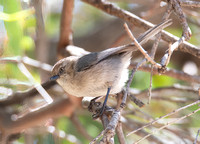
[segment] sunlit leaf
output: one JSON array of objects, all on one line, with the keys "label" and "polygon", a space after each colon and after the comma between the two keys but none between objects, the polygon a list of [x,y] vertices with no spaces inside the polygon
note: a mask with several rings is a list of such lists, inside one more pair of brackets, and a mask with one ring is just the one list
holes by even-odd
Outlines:
[{"label": "sunlit leaf", "polygon": [[154,75],[153,78],[153,86],[154,88],[166,86],[170,86],[174,84],[175,80],[175,79],[172,78],[167,76],[161,75]]},{"label": "sunlit leaf", "polygon": [[24,10],[10,14],[4,12],[0,12],[0,20],[9,21],[15,21],[24,19],[29,16],[33,14],[34,13],[34,9],[27,9],[29,10]]},{"label": "sunlit leaf", "polygon": [[26,36],[22,37],[22,38],[20,42],[21,49],[22,48],[25,50],[29,50],[33,49],[34,43],[33,39],[31,37]]}]

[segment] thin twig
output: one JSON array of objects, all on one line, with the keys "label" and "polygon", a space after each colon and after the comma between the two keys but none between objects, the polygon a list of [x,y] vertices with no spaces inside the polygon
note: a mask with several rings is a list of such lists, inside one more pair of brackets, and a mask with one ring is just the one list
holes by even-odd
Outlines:
[{"label": "thin twig", "polygon": [[[75,104],[71,102],[68,98],[59,98],[61,99],[57,99],[52,103],[42,108],[35,111],[33,111],[20,118],[14,121],[11,119],[9,114],[4,114],[0,113],[0,129],[8,133],[9,134],[17,133],[22,131],[25,129],[38,125],[42,124],[45,121],[50,118],[56,118],[64,115],[70,117],[75,108]],[[81,103],[80,101],[79,104]],[[78,102],[78,99],[77,100]]]},{"label": "thin twig", "polygon": [[[158,97],[162,92],[162,97],[171,97],[169,96],[173,97],[172,94],[174,94],[178,92],[181,94],[175,96],[177,97],[181,95],[183,96],[184,100],[195,100],[198,96],[198,90],[193,88],[194,87],[190,87],[179,85],[172,85],[174,86],[166,87],[156,88],[151,91],[153,91],[152,95]],[[134,92],[134,91],[131,87],[130,89],[130,94],[134,94],[137,97],[144,97],[148,94],[148,90],[145,90],[141,92]],[[186,99],[188,98],[193,98],[191,99]],[[184,96],[183,93],[184,94],[185,94]]]},{"label": "thin twig", "polygon": [[[145,20],[140,18],[132,13],[129,12],[125,10],[121,9],[115,5],[109,2],[101,0],[96,1],[92,0],[81,0],[92,5],[95,7],[100,9],[105,12],[109,14],[120,18],[128,22],[129,22],[138,27],[141,27],[147,30],[148,29],[153,27],[154,25],[151,23]],[[179,50],[189,53],[199,58],[200,58],[200,49],[197,47],[187,42],[182,43],[184,44],[179,45]],[[169,43],[173,43],[179,40],[179,38],[163,30],[162,33],[162,39]]]},{"label": "thin twig", "polygon": [[[36,96],[38,93],[39,95],[39,93],[36,88],[31,88],[33,89],[30,89],[24,92],[18,92],[14,93],[8,97],[8,98],[4,100],[0,100],[0,107],[4,107],[14,104],[19,104],[21,103],[28,98]],[[54,81],[48,81],[46,82],[42,84],[41,84],[44,89],[46,89],[46,90],[51,88],[56,85],[56,82]]]},{"label": "thin twig", "polygon": [[[156,39],[153,46],[151,50],[151,54],[149,55],[153,58],[151,59],[154,59],[157,48],[161,39],[161,32],[160,32],[156,35]],[[150,81],[149,92],[148,96],[149,96],[147,104],[149,104],[151,99],[152,82],[153,72],[153,65],[151,65],[151,70]],[[171,13],[172,7],[171,5],[168,5],[167,9],[163,16],[162,20],[165,21],[168,19]]]},{"label": "thin twig", "polygon": [[185,6],[196,7],[200,7],[200,2],[199,1],[195,1],[187,0],[189,1],[183,0],[179,1],[181,2],[181,6]]},{"label": "thin twig", "polygon": [[125,144],[126,143],[123,131],[122,126],[122,125],[121,121],[119,121],[117,126],[116,129],[117,136],[120,144]]},{"label": "thin twig", "polygon": [[168,64],[170,60],[171,56],[175,49],[177,49],[181,43],[182,44],[186,39],[186,41],[190,39],[191,35],[191,31],[187,23],[185,15],[183,13],[182,9],[180,5],[179,0],[171,0],[167,2],[172,6],[172,7],[179,20],[181,25],[182,25],[183,31],[182,37],[171,45],[170,46],[168,51],[164,55],[161,60],[161,65],[164,67],[166,67]]},{"label": "thin twig", "polygon": [[[198,83],[200,83],[200,76],[190,75],[181,71],[179,71],[175,69],[168,68],[164,71],[166,72],[161,75],[164,75],[175,78],[181,80],[189,82]],[[138,69],[142,71],[151,72],[151,66],[149,65],[142,65],[144,66],[140,66]],[[130,68],[132,69],[133,67],[136,68],[138,67],[138,64],[136,63],[131,63]],[[153,69],[153,74],[159,74],[158,71],[158,69],[156,68]]]},{"label": "thin twig", "polygon": [[129,136],[134,133],[140,130],[144,129],[144,128],[154,124],[155,123],[159,121],[159,120],[171,115],[172,115],[180,111],[192,106],[196,104],[200,103],[200,100],[199,100],[195,102],[180,108],[173,111],[167,114],[156,119],[141,127],[140,128],[133,131],[127,134],[127,136]]},{"label": "thin twig", "polygon": [[[122,123],[121,120],[119,120],[116,128],[116,132],[118,139],[120,143],[121,144],[125,144],[126,142],[125,143],[125,138],[122,127]],[[117,94],[117,104],[116,109],[120,109],[120,105],[121,105],[123,99],[123,95],[124,91],[120,92],[122,93]]]},{"label": "thin twig", "polygon": [[153,71],[153,65],[151,65],[151,69],[150,82],[149,90],[148,95],[148,100],[147,104],[150,104],[151,99],[151,95],[152,85]]},{"label": "thin twig", "polygon": [[30,72],[28,70],[23,63],[18,63],[18,67],[21,71],[29,80],[34,86],[41,95],[46,101],[49,105],[51,102],[52,104],[53,100],[51,97],[41,85],[42,84],[37,83],[39,84],[36,84],[34,79]]},{"label": "thin twig", "polygon": [[177,49],[179,45],[183,43],[185,39],[186,38],[182,36],[180,39],[171,45],[170,45],[169,49],[164,55],[161,59],[161,65],[164,67],[166,67],[169,63],[171,56],[175,49],[176,50]]},{"label": "thin twig", "polygon": [[198,109],[182,117],[178,118],[166,123],[165,125],[156,130],[142,138],[136,142],[134,143],[137,144],[145,139],[150,136],[163,129],[172,124],[184,119],[187,117],[188,117],[194,114],[199,111],[200,111],[200,108],[198,108]]},{"label": "thin twig", "polygon": [[[139,122],[129,118],[128,117],[124,123],[123,121],[123,125],[127,128],[125,129],[129,130],[135,129],[141,126],[141,122],[140,124]],[[161,139],[157,137],[152,135],[153,136],[148,137],[147,139],[149,142],[150,143],[162,144],[164,143],[160,140]],[[149,133],[144,130],[140,130],[142,131],[139,131],[135,134],[141,137],[143,137]]]},{"label": "thin twig", "polygon": [[90,144],[93,144],[104,134],[105,130],[103,130],[100,134],[91,141]]},{"label": "thin twig", "polygon": [[[146,64],[146,59],[144,59],[142,61],[138,63],[136,67],[133,69],[132,68],[131,74],[127,83],[126,89],[124,93],[124,95],[121,106],[123,108],[126,102],[128,91],[132,81],[135,73],[139,67],[143,65],[145,62]],[[125,27],[128,33],[129,35],[130,33],[130,36],[134,39],[135,39],[135,43],[134,43],[137,48],[138,46],[139,45],[139,47],[141,47],[139,44],[132,34],[130,30],[127,25],[126,23],[125,26]],[[145,49],[144,51],[143,48],[138,48],[144,53],[146,53]],[[149,57],[147,53],[146,56],[145,58],[148,57],[147,60]],[[151,60],[151,57],[150,58]]]},{"label": "thin twig", "polygon": [[41,62],[30,58],[26,56],[22,57],[20,56],[17,56],[13,57],[8,57],[0,58],[0,63],[10,63],[8,62],[16,63],[22,63],[38,68],[42,70],[44,70],[50,72],[52,68],[52,66],[46,63]]},{"label": "thin twig", "polygon": [[160,68],[162,68],[162,66],[154,61],[142,47],[137,41],[135,37],[134,37],[127,24],[125,22],[124,26],[129,36],[133,41],[135,45],[140,51],[149,62],[153,65],[155,65],[155,67]]},{"label": "thin twig", "polygon": [[182,35],[186,41],[190,39],[191,35],[192,34],[190,29],[186,20],[186,18],[184,14],[180,5],[180,0],[169,0],[168,2],[171,6],[172,4],[172,7],[179,20],[181,25],[182,25],[183,30],[183,34]]},{"label": "thin twig", "polygon": [[193,144],[197,144],[199,134],[200,132],[200,128],[197,132],[197,134],[195,140]]},{"label": "thin twig", "polygon": [[129,94],[129,96],[130,100],[134,102],[137,106],[142,107],[145,105],[142,101],[136,98],[133,94]]}]

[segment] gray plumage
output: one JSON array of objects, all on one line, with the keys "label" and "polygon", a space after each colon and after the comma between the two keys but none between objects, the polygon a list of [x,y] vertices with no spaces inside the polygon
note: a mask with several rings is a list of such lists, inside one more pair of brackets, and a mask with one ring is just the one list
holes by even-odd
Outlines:
[{"label": "gray plumage", "polygon": [[[110,94],[114,94],[120,92],[123,87],[128,79],[128,68],[132,54],[135,49],[134,44],[130,44],[127,46],[122,46],[114,48],[110,48],[106,50],[99,52],[92,53],[85,55],[81,57],[75,56],[71,56],[63,59],[57,62],[54,66],[52,72],[53,77],[57,76],[57,81],[64,89],[68,93],[75,96],[80,97],[86,97],[90,96],[92,97],[103,96],[106,94],[108,87],[112,87],[111,88]],[[171,20],[168,20],[154,27],[146,32],[138,38],[138,43],[143,44],[160,31],[171,24]]]}]

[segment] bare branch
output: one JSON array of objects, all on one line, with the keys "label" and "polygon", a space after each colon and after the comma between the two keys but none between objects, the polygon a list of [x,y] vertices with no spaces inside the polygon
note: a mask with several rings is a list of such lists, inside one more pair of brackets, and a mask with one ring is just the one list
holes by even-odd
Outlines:
[{"label": "bare branch", "polygon": [[197,132],[197,134],[195,140],[193,144],[197,144],[199,133],[200,135],[200,128]]},{"label": "bare branch", "polygon": [[[174,97],[171,95],[175,94],[177,98],[181,95],[182,95],[184,99],[180,100],[173,100],[173,102],[179,102],[177,101],[186,102],[193,101],[197,99],[198,97],[197,90],[192,87],[189,87],[176,84],[176,85],[168,87],[166,87],[156,88],[152,90],[152,94],[154,99],[162,99],[164,100],[167,99],[163,97]],[[134,92],[134,90],[132,89],[130,89],[130,95],[133,94],[136,96],[134,97],[145,98],[148,93],[148,91],[146,90],[139,92]],[[160,93],[161,94],[163,95],[161,97]],[[179,93],[180,95],[177,94]],[[160,95],[160,98],[159,97]]]},{"label": "bare branch", "polygon": [[187,117],[188,117],[198,112],[199,110],[200,112],[200,108],[199,108],[194,111],[190,113],[179,118],[173,120],[169,122],[168,122],[163,126],[149,134],[137,141],[135,144],[137,144],[148,137],[163,129],[170,125],[175,123],[186,118]]},{"label": "bare branch", "polygon": [[72,39],[72,31],[71,27],[73,15],[74,1],[75,0],[64,0],[63,2],[63,6],[61,19],[60,30],[60,36],[58,46],[58,53],[60,58],[66,57],[66,54],[65,47],[69,45],[73,44]]},{"label": "bare branch", "polygon": [[[131,119],[127,118],[125,122],[123,122],[124,127],[126,127],[126,129],[131,130],[136,129],[142,126],[141,125],[138,121],[135,121]],[[149,141],[153,143],[159,144],[163,144],[163,142],[159,139],[161,138],[151,135],[153,136],[151,136],[147,138],[148,140]],[[142,130],[135,133],[135,134],[141,137],[143,137],[149,133],[144,130]]]},{"label": "bare branch", "polygon": [[109,123],[105,130],[104,134],[103,139],[105,139],[109,142],[111,142],[114,137],[115,133],[115,130],[119,121],[121,114],[121,112],[119,110],[115,110]]},{"label": "bare branch", "polygon": [[51,97],[46,91],[39,83],[35,83],[35,81],[33,77],[29,71],[28,70],[23,63],[18,63],[18,67],[21,71],[29,80],[36,89],[48,104],[52,103],[53,101],[53,99]]},{"label": "bare branch", "polygon": [[119,121],[117,126],[116,129],[116,133],[120,144],[125,144],[126,143],[123,131],[122,126],[122,125],[121,121]]},{"label": "bare branch", "polygon": [[94,144],[104,133],[105,130],[103,130],[97,137],[90,142],[90,144]]},{"label": "bare branch", "polygon": [[131,32],[127,24],[124,25],[127,32],[129,36],[133,41],[135,45],[140,51],[144,56],[150,63],[158,68],[162,68],[162,66],[154,61],[142,47],[137,41],[136,39]]},{"label": "bare branch", "polygon": [[189,1],[185,0],[180,0],[181,6],[185,6],[196,7],[200,7],[200,2],[199,1],[195,1],[187,0]]},{"label": "bare branch", "polygon": [[[151,50],[151,54],[149,55],[153,58],[151,59],[154,59],[156,52],[158,46],[161,39],[161,32],[160,32],[156,35],[156,39]],[[149,98],[147,104],[150,104],[151,96],[152,84],[153,70],[154,66],[152,64],[151,67],[151,74],[150,79],[149,94],[148,93]],[[165,21],[168,19],[172,11],[172,6],[170,5],[168,5],[166,12],[165,12],[163,17],[162,20]]]},{"label": "bare branch", "polygon": [[[33,88],[24,92],[17,92],[13,94],[6,99],[4,100],[0,100],[0,107],[5,107],[13,104],[17,104],[21,103],[28,98],[35,96],[38,94],[39,94],[37,90],[35,89],[37,88]],[[57,83],[54,81],[48,81],[44,83],[43,82],[42,86],[44,89],[48,89],[55,85]]]},{"label": "bare branch", "polygon": [[145,105],[142,101],[136,98],[133,94],[129,94],[129,96],[130,100],[134,102],[137,106],[142,107]]},{"label": "bare branch", "polygon": [[190,39],[191,35],[192,34],[190,29],[187,23],[185,15],[183,13],[182,9],[180,5],[180,0],[169,0],[168,3],[172,5],[172,9],[173,8],[175,13],[177,16],[179,20],[181,25],[182,25],[183,30],[183,34],[182,34],[184,38],[186,41]]},{"label": "bare branch", "polygon": [[50,72],[52,68],[52,66],[48,64],[32,59],[26,56],[22,57],[20,56],[16,56],[14,57],[8,57],[0,58],[0,63],[6,63],[10,62],[15,63],[22,63],[38,68],[42,70],[44,70]]},{"label": "bare branch", "polygon": [[[47,38],[45,30],[45,26],[43,16],[43,12],[42,8],[43,4],[43,0],[33,0],[32,2],[35,9],[36,21],[36,51],[37,55],[36,55],[38,60],[42,62],[44,62],[46,63],[48,59],[48,47]],[[40,71],[41,77],[41,81],[43,82],[47,80],[48,78],[48,77],[45,71]]]},{"label": "bare branch", "polygon": [[[189,82],[198,83],[200,83],[200,77],[198,76],[194,76],[184,73],[184,72],[169,68],[167,68],[165,72],[166,73],[161,74],[164,75],[169,76],[174,78]],[[151,71],[151,66],[149,65],[144,65],[138,68],[140,69],[138,70],[149,72]],[[131,63],[130,68],[136,67],[134,68],[138,67],[136,64],[136,63]],[[156,68],[153,69],[153,74],[159,74]]]},{"label": "bare branch", "polygon": [[[76,107],[76,104],[75,104],[68,99],[64,99],[63,98],[55,100],[52,104],[47,105],[47,106],[40,109],[32,112],[14,121],[11,118],[10,119],[11,115],[9,116],[2,111],[0,111],[0,129],[7,134],[17,133],[22,131],[23,130],[34,126],[39,125],[43,122],[50,118],[54,118],[59,117],[64,115],[69,117],[72,113]],[[79,102],[79,106],[80,104],[82,102]]]},{"label": "bare branch", "polygon": [[[94,6],[111,15],[118,17],[135,25],[136,26],[146,29],[146,30],[153,27],[154,25],[151,23],[147,21],[140,18],[132,13],[129,12],[125,10],[121,9],[115,5],[114,5],[111,3],[105,1],[99,0],[81,0],[83,1]],[[197,47],[187,42],[182,42],[184,43],[178,46],[179,50],[189,53],[199,58],[200,58],[200,49]],[[166,41],[166,42],[173,43],[179,40],[179,38],[163,30],[162,33],[162,39]]]},{"label": "bare branch", "polygon": [[[144,128],[154,124],[155,123],[159,121],[159,120],[174,114],[180,111],[192,106],[197,104],[200,103],[200,100],[197,101],[185,106],[175,110],[171,112],[166,115],[160,117],[155,120],[154,120],[143,126],[133,131],[126,135],[128,136],[142,129],[144,129]],[[195,112],[197,112],[196,110]]]}]

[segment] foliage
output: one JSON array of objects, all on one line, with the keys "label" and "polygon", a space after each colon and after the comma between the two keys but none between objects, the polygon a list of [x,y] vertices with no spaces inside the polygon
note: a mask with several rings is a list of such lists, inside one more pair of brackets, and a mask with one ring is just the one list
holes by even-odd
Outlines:
[{"label": "foliage", "polygon": [[[3,12],[0,12],[0,22],[4,22],[7,35],[3,42],[3,53],[0,57],[13,57],[18,56],[22,57],[27,56],[37,60],[36,51],[36,28],[37,30],[35,11],[30,5],[31,4],[18,0],[0,0],[0,3],[4,8]],[[82,143],[89,143],[90,141],[85,138],[76,128],[76,125],[72,122],[70,118],[62,117],[52,121],[53,122],[46,126],[33,128],[33,142],[36,143],[52,144],[57,143],[67,144],[79,142]],[[183,97],[183,94],[179,97],[174,94],[167,96],[161,94],[160,99],[165,98],[165,100],[152,99],[151,104],[137,111],[139,108],[131,102],[128,105],[128,110],[137,113],[133,115],[129,114],[125,115],[125,118],[134,120],[138,123],[147,123],[148,121],[171,112],[171,111],[189,103],[187,101],[178,103],[174,100],[184,98],[191,102],[191,99],[196,100],[197,98],[193,96]],[[83,37],[92,33],[102,24],[114,19],[114,18],[103,13],[95,8],[77,1],[75,3],[75,10],[72,28],[74,32],[74,37],[77,38],[82,36]],[[32,84],[29,79],[25,77],[17,64],[11,62],[7,63],[0,63],[1,67],[0,71],[0,100],[6,97],[1,89],[3,87],[14,92],[23,91],[32,87]],[[46,17],[44,18],[45,30],[49,43],[53,42],[58,39],[61,14],[60,12],[51,11],[46,13]],[[98,121],[94,121],[91,117],[91,113],[83,112],[77,110],[78,119],[85,129],[88,134],[92,137],[95,137],[102,131],[103,127]],[[134,77],[131,87],[138,90],[143,91],[148,90],[150,83],[150,73],[139,71]],[[176,83],[180,83],[179,80],[167,76],[153,75],[153,84],[152,88],[154,89],[158,88],[171,87]],[[189,117],[187,121],[176,125],[175,128],[185,127],[189,129],[186,129],[196,131],[200,125],[198,121],[199,112],[193,117]],[[18,105],[11,107],[12,111],[18,111],[19,115],[29,109],[28,107],[34,107],[35,103],[40,104],[41,100],[39,97],[33,105],[29,103],[22,107]],[[40,69],[28,65],[27,68],[36,81],[41,81]],[[54,133],[52,133],[45,129],[46,127],[51,126],[51,124],[55,126],[55,129],[59,131],[58,134],[63,132],[67,135],[65,137],[59,136]],[[183,116],[197,109],[198,105],[195,105],[176,115]],[[22,133],[19,139],[15,140],[16,143],[25,143],[27,137],[28,137],[26,133]],[[167,29],[169,32],[179,36],[181,35],[181,29],[174,27],[176,28]],[[190,40],[191,43],[199,46],[198,35]],[[131,8],[132,4],[120,3],[118,4],[125,9]],[[128,138],[128,143],[131,142],[139,137],[138,135]],[[195,25],[191,24],[191,26],[194,31],[199,28]],[[170,65],[173,65],[173,68],[180,69],[175,66],[172,61]],[[192,86],[189,82],[184,82],[185,85]],[[140,99],[146,102],[147,101],[147,97]],[[150,127],[144,132],[151,132]],[[167,135],[164,131],[161,135]],[[116,136],[114,141],[118,143]],[[9,81],[15,80],[14,84]],[[158,125],[164,124],[162,122],[157,124]],[[21,84],[16,84],[17,82],[21,82]],[[144,117],[140,116],[145,113]],[[126,133],[130,131],[131,130],[127,130]],[[73,142],[74,139],[78,141]],[[110,98],[114,101],[115,99]],[[146,115],[147,119],[144,118]]]}]

